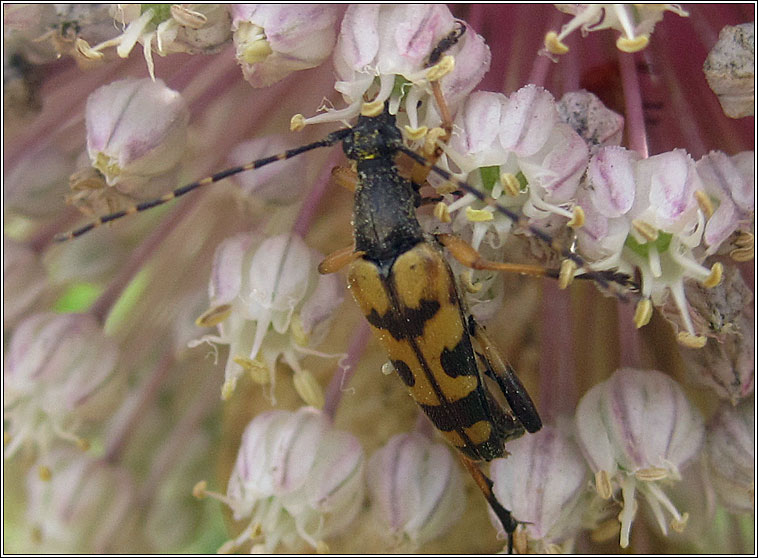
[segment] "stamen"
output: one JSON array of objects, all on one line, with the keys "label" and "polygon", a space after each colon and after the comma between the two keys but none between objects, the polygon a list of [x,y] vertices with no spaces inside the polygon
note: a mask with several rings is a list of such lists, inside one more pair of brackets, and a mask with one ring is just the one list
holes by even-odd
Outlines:
[{"label": "stamen", "polygon": [[441,201],[436,204],[434,209],[433,214],[440,222],[445,223],[449,223],[452,221],[448,207],[445,203]]},{"label": "stamen", "polygon": [[269,383],[270,379],[270,375],[268,369],[263,361],[258,356],[255,360],[248,357],[238,355],[233,357],[233,361],[239,365],[249,373],[252,380],[257,383],[263,385]]},{"label": "stamen", "polygon": [[444,129],[437,127],[430,130],[426,136],[423,149],[424,154],[428,157],[431,157],[434,153],[437,147],[437,143],[439,139],[445,137],[446,133]]},{"label": "stamen", "polygon": [[635,325],[638,329],[648,324],[653,314],[653,305],[649,298],[642,298],[637,304],[633,319]]},{"label": "stamen", "polygon": [[225,381],[222,387],[222,391],[221,396],[222,400],[226,401],[229,400],[236,387],[236,378],[232,378]]},{"label": "stamen", "polygon": [[707,278],[702,283],[704,287],[708,288],[712,288],[718,285],[721,281],[723,273],[723,265],[719,262],[715,262],[711,269],[711,272]]},{"label": "stamen", "polygon": [[311,372],[305,370],[295,371],[293,379],[295,389],[298,394],[306,404],[319,409],[323,408],[325,401],[325,397],[323,389]]},{"label": "stamen", "polygon": [[568,259],[564,259],[561,263],[560,271],[559,272],[558,285],[560,289],[566,289],[573,281],[573,279],[578,268],[577,264],[574,260]]},{"label": "stamen", "polygon": [[600,470],[595,473],[595,484],[596,490],[598,494],[601,498],[606,500],[611,498],[612,494],[612,487],[609,475],[607,471],[603,470]]},{"label": "stamen", "polygon": [[454,57],[450,55],[446,55],[435,65],[429,68],[426,73],[426,79],[431,82],[440,80],[446,75],[452,72],[455,66],[455,61]]},{"label": "stamen", "polygon": [[296,114],[292,116],[290,123],[290,131],[301,131],[306,125],[306,121],[305,117],[301,114]]},{"label": "stamen", "polygon": [[573,209],[573,216],[566,225],[572,228],[575,229],[581,228],[585,223],[585,215],[584,211],[581,206],[575,205]]},{"label": "stamen", "polygon": [[428,132],[428,127],[422,126],[417,128],[413,128],[409,125],[405,125],[404,130],[406,138],[412,141],[416,141],[420,140],[424,138]]},{"label": "stamen", "polygon": [[655,242],[657,239],[659,234],[658,229],[654,226],[648,223],[638,219],[632,220],[632,225],[637,232],[644,238],[649,242]]},{"label": "stamen", "polygon": [[202,13],[192,10],[181,4],[172,4],[170,8],[171,16],[179,23],[184,26],[194,29],[198,29],[207,23],[207,17]]},{"label": "stamen", "polygon": [[669,476],[669,471],[666,469],[658,467],[651,467],[642,469],[635,471],[634,475],[638,480],[643,481],[650,482],[662,480]]},{"label": "stamen", "polygon": [[215,307],[209,308],[195,320],[195,324],[200,327],[212,327],[217,325],[227,319],[231,313],[233,307],[229,304],[224,304]]},{"label": "stamen", "polygon": [[38,468],[38,478],[44,482],[49,482],[52,478],[52,472],[49,467],[41,464]]},{"label": "stamen", "polygon": [[689,348],[698,349],[702,348],[706,345],[707,339],[705,336],[700,336],[683,331],[678,333],[677,337],[677,341],[682,345]]},{"label": "stamen", "polygon": [[309,335],[305,331],[303,327],[301,316],[298,314],[294,314],[291,321],[290,326],[290,330],[292,334],[294,340],[297,345],[301,346],[307,346],[310,340]]},{"label": "stamen", "polygon": [[715,210],[711,199],[705,191],[701,190],[696,190],[694,193],[695,198],[701,210],[707,218],[711,218]]},{"label": "stamen", "polygon": [[515,197],[521,194],[521,185],[518,179],[514,174],[510,173],[502,173],[500,177],[500,181],[502,184],[506,193],[511,196]]},{"label": "stamen", "polygon": [[569,51],[569,47],[563,43],[560,39],[558,35],[555,31],[549,31],[545,36],[544,41],[544,45],[547,51],[553,54],[560,55],[565,54]]},{"label": "stamen", "polygon": [[360,110],[360,115],[368,117],[375,117],[381,114],[384,109],[384,101],[371,101],[373,102],[363,103]]},{"label": "stamen", "polygon": [[485,209],[480,210],[474,209],[470,207],[466,207],[466,218],[471,222],[488,222],[493,220],[494,216],[492,212]]},{"label": "stamen", "polygon": [[648,45],[649,41],[648,37],[644,35],[641,35],[634,38],[621,37],[617,40],[616,45],[619,50],[626,53],[635,53],[641,51]]}]

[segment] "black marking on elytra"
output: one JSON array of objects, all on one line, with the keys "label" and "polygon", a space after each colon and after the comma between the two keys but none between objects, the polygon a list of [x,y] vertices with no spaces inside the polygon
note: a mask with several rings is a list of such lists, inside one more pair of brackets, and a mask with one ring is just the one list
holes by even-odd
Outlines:
[{"label": "black marking on elytra", "polygon": [[402,340],[423,337],[425,325],[439,310],[441,304],[436,300],[421,300],[419,308],[400,307],[396,305],[381,316],[373,308],[366,318],[370,324],[389,333],[395,340]]},{"label": "black marking on elytra", "polygon": [[402,360],[397,359],[391,361],[394,367],[400,378],[406,386],[411,387],[415,386],[415,377],[409,366]]},{"label": "black marking on elytra", "polygon": [[495,374],[488,366],[485,371],[486,375],[495,381],[506,399],[514,414],[529,433],[534,433],[540,430],[542,426],[542,421],[531,398],[513,369],[510,365],[506,365],[507,371],[505,375]]},{"label": "black marking on elytra", "polygon": [[474,389],[469,394],[455,401],[448,401],[443,405],[432,405],[418,404],[432,421],[437,428],[442,431],[448,432],[462,428],[469,427],[480,421],[490,421],[491,418],[485,409],[482,399],[482,392],[478,389]]},{"label": "black marking on elytra", "polygon": [[440,358],[441,365],[446,375],[454,378],[460,376],[473,375],[477,374],[476,366],[472,358],[473,353],[469,336],[462,330],[462,335],[458,344],[452,349],[445,348],[441,353]]}]

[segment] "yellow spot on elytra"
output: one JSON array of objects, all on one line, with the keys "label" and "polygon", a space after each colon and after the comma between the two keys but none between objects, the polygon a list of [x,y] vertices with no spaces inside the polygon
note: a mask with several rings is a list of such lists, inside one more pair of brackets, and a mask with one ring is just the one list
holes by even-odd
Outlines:
[{"label": "yellow spot on elytra", "polygon": [[465,433],[474,445],[478,445],[484,443],[490,438],[491,432],[491,423],[482,419],[470,427],[464,429]]},{"label": "yellow spot on elytra", "polygon": [[567,53],[569,50],[568,46],[561,42],[558,35],[555,31],[550,31],[545,35],[544,44],[547,51],[553,54],[561,55]]}]

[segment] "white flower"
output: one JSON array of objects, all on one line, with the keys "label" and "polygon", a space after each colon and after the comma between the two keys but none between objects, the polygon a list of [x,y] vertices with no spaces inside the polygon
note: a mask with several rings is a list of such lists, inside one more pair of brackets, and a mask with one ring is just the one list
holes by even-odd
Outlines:
[{"label": "white flower", "polygon": [[411,550],[441,535],[461,517],[465,507],[465,494],[457,462],[447,446],[433,443],[426,437],[417,433],[396,435],[368,461],[367,480],[371,493],[374,512],[381,526],[380,531],[386,534],[396,548],[406,548]]},{"label": "white flower", "polygon": [[[508,448],[511,456],[493,461],[491,467],[494,494],[497,499],[523,527],[536,552],[545,552],[557,549],[556,545],[568,543],[578,530],[582,514],[579,506],[586,488],[589,474],[586,464],[576,444],[553,426],[544,426],[541,431],[509,443]],[[493,524],[502,531],[500,520],[494,520]]]},{"label": "white flower", "polygon": [[660,487],[663,480],[680,480],[680,469],[699,452],[704,438],[703,418],[691,405],[676,382],[661,372],[628,368],[617,370],[610,379],[595,386],[583,396],[577,407],[576,422],[578,440],[595,476],[596,488],[600,496],[607,499],[620,488],[623,510],[620,516],[621,528],[620,546],[628,547],[630,528],[636,512],[635,491],[645,497],[663,533],[667,532],[664,509],[672,516],[671,525],[675,530],[683,530],[688,516],[676,509]]},{"label": "white flower", "polygon": [[235,4],[231,7],[233,38],[236,48],[236,57],[242,68],[245,79],[255,87],[264,87],[281,80],[292,72],[318,66],[331,54],[336,38],[335,26],[338,6],[327,4],[305,5],[245,4]]},{"label": "white flower", "polygon": [[315,549],[323,551],[325,547],[323,540],[344,530],[352,521],[362,506],[364,492],[363,479],[364,457],[362,448],[356,438],[346,432],[334,429],[326,416],[316,409],[306,407],[294,412],[276,410],[258,415],[246,428],[225,497],[216,495],[232,509],[236,521],[248,521],[248,526],[238,538],[224,545],[223,549],[230,550],[252,540],[258,549],[270,554],[282,544],[289,549],[297,549],[303,540]]}]

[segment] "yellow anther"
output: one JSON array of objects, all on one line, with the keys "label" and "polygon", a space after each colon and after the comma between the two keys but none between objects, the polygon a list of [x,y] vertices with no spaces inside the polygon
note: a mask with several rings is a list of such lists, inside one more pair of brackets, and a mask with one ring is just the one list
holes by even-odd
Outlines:
[{"label": "yellow anther", "polygon": [[738,262],[744,262],[752,260],[754,256],[754,235],[746,231],[739,231],[733,242],[738,248],[730,252],[729,254],[732,259]]},{"label": "yellow anther", "polygon": [[637,232],[644,238],[649,242],[653,242],[657,240],[658,236],[658,229],[652,225],[644,221],[637,219],[632,220],[632,225]]},{"label": "yellow anther", "polygon": [[432,156],[437,147],[438,140],[446,135],[445,130],[439,127],[437,127],[428,131],[424,142],[423,151],[426,156]]},{"label": "yellow anther", "polygon": [[222,389],[221,398],[225,401],[229,400],[236,387],[236,379],[232,378],[224,382]]},{"label": "yellow anther", "polygon": [[255,64],[265,61],[273,52],[273,51],[269,43],[265,38],[261,37],[256,40],[245,42],[241,54],[241,59],[248,64]]},{"label": "yellow anther", "polygon": [[294,342],[300,346],[307,346],[310,340],[308,333],[304,329],[301,317],[299,314],[294,314],[291,321],[290,325],[290,329]]},{"label": "yellow anther", "polygon": [[195,324],[200,327],[213,327],[224,321],[231,314],[232,306],[229,304],[225,304],[210,308],[209,308],[195,320]]},{"label": "yellow anther", "polygon": [[649,43],[649,37],[642,35],[632,38],[620,36],[616,43],[617,48],[623,52],[630,53],[638,52],[644,49]]},{"label": "yellow anther", "polygon": [[322,541],[324,540],[318,540],[316,546],[316,550],[317,554],[328,554],[330,553],[330,549],[326,542]]},{"label": "yellow anther", "polygon": [[312,406],[319,409],[323,408],[325,402],[325,398],[323,390],[321,386],[313,375],[313,374],[306,370],[295,372],[293,379],[294,386],[297,393],[307,405]]},{"label": "yellow anther", "polygon": [[568,46],[561,42],[558,35],[555,31],[550,31],[545,35],[544,44],[547,51],[553,54],[561,55],[567,53],[569,50]]},{"label": "yellow anther", "polygon": [[707,341],[707,337],[697,335],[684,331],[678,333],[677,337],[677,341],[682,345],[686,347],[696,349],[703,348]]},{"label": "yellow anther", "polygon": [[672,518],[670,525],[673,530],[678,533],[683,532],[686,527],[690,515],[686,512],[682,514],[680,519]]},{"label": "yellow anther", "polygon": [[521,525],[519,525],[513,535],[514,538],[513,545],[518,554],[523,555],[528,554],[528,535],[525,529],[523,529]]},{"label": "yellow anther", "polygon": [[746,231],[739,231],[736,233],[736,237],[733,242],[736,247],[743,248],[747,248],[754,249],[754,235]]},{"label": "yellow anther", "polygon": [[426,73],[427,80],[431,82],[440,80],[446,75],[453,71],[455,64],[454,56],[446,55],[435,65],[429,68]]},{"label": "yellow anther", "polygon": [[503,172],[500,176],[500,180],[504,188],[504,191],[509,195],[515,197],[521,194],[521,186],[520,182],[516,176],[512,173]]},{"label": "yellow anther", "polygon": [[493,220],[494,216],[492,212],[483,209],[481,210],[474,209],[470,207],[466,207],[466,218],[471,222],[488,222]]},{"label": "yellow anther", "polygon": [[573,207],[573,216],[566,225],[575,229],[581,228],[585,223],[585,213],[581,206],[577,205]]},{"label": "yellow anther", "polygon": [[591,540],[596,543],[606,542],[618,538],[621,526],[619,520],[612,518],[600,523],[590,534]]},{"label": "yellow anther", "polygon": [[452,220],[446,203],[441,201],[436,204],[434,209],[433,214],[440,222],[444,223],[448,223]]},{"label": "yellow anther", "polygon": [[723,266],[720,262],[716,262],[711,268],[711,272],[709,276],[704,280],[702,284],[707,288],[712,288],[718,285],[721,281],[723,274]]},{"label": "yellow anther", "polygon": [[254,382],[260,384],[267,384],[270,380],[270,375],[267,367],[264,361],[259,356],[254,360],[244,356],[236,355],[232,360],[246,370]]},{"label": "yellow anther", "polygon": [[669,476],[669,470],[659,467],[648,467],[650,468],[641,469],[635,472],[634,474],[637,479],[641,481],[653,482],[665,479]]},{"label": "yellow anther", "polygon": [[291,118],[290,125],[290,131],[301,131],[306,125],[306,121],[305,117],[301,114],[296,114]]},{"label": "yellow anther", "polygon": [[471,270],[468,270],[462,274],[461,278],[464,289],[468,292],[472,294],[478,293],[483,288],[483,284],[479,281],[475,282],[473,280],[473,274]]},{"label": "yellow anther", "polygon": [[611,483],[610,478],[607,471],[603,470],[595,471],[595,484],[596,490],[598,494],[601,498],[606,500],[612,497],[612,487]]},{"label": "yellow anther", "polygon": [[170,8],[171,16],[179,23],[184,26],[194,29],[198,29],[207,23],[207,17],[203,14],[194,10],[192,10],[181,4],[172,4]]},{"label": "yellow anther", "polygon": [[561,263],[558,280],[558,285],[560,289],[566,289],[573,281],[574,276],[578,266],[573,260],[569,259],[564,259]]},{"label": "yellow anther", "polygon": [[75,42],[75,48],[76,52],[86,60],[91,61],[98,61],[103,59],[104,55],[103,53],[99,51],[94,49],[84,40],[78,37]]},{"label": "yellow anther", "polygon": [[84,438],[77,438],[76,440],[76,444],[79,449],[84,452],[87,452],[90,448],[91,446],[90,441]]},{"label": "yellow anther", "polygon": [[701,210],[706,217],[706,218],[710,218],[713,214],[715,210],[714,209],[712,201],[709,195],[705,191],[701,190],[696,190],[694,193],[695,198]]},{"label": "yellow anther", "polygon": [[422,126],[417,128],[413,128],[409,125],[405,125],[404,130],[406,138],[412,141],[417,141],[425,137],[428,132],[428,126]]},{"label": "yellow anther", "polygon": [[378,100],[362,104],[360,114],[367,117],[375,117],[379,115],[383,112],[384,108],[384,102]]},{"label": "yellow anther", "polygon": [[199,500],[206,498],[207,481],[203,480],[197,482],[193,488],[192,493],[195,498]]},{"label": "yellow anther", "polygon": [[649,298],[644,298],[637,303],[633,319],[635,325],[638,329],[648,324],[649,323],[653,313],[653,305]]},{"label": "yellow anther", "polygon": [[38,468],[38,473],[39,479],[45,482],[49,482],[52,478],[52,472],[49,467],[41,464]]},{"label": "yellow anther", "polygon": [[747,262],[752,260],[754,256],[754,252],[753,248],[743,248],[739,249],[736,249],[729,252],[729,256],[736,262]]}]

